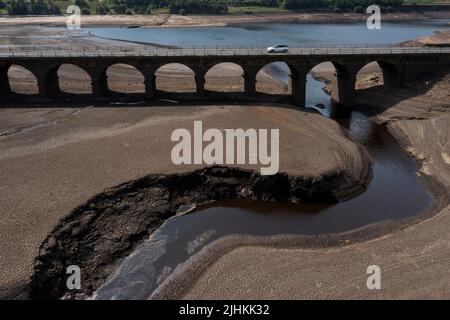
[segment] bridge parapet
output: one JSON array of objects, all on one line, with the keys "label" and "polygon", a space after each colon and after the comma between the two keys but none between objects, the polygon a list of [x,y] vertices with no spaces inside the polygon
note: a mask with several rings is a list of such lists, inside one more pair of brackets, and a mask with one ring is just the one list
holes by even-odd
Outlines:
[{"label": "bridge parapet", "polygon": [[[211,57],[238,56],[265,56],[274,54],[268,54],[266,48],[222,48],[218,47],[214,48],[161,48],[145,46],[129,46],[125,47],[109,46],[107,47],[99,46],[0,46],[0,58],[35,58],[42,57],[53,58],[63,58],[124,57]],[[352,55],[418,55],[441,54],[450,53],[450,47],[429,47],[397,46],[384,44],[380,45],[353,46],[305,47],[295,47],[290,48],[288,53],[277,53],[276,56],[289,56]]]}]

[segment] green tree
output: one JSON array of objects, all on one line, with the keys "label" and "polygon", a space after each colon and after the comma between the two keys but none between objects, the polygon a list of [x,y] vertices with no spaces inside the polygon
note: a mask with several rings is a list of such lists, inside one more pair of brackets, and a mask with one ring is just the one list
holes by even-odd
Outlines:
[{"label": "green tree", "polygon": [[10,6],[9,9],[9,14],[12,15],[25,15],[30,14],[30,11],[29,2],[25,0],[11,0]]},{"label": "green tree", "polygon": [[77,6],[81,8],[79,9],[89,9],[89,5],[86,0],[75,0],[73,4]]},{"label": "green tree", "polygon": [[357,13],[363,13],[365,12],[363,7],[359,5],[358,5],[354,7],[354,12]]},{"label": "green tree", "polygon": [[100,15],[104,15],[109,13],[110,11],[109,7],[103,3],[99,3],[96,8],[96,13]]}]

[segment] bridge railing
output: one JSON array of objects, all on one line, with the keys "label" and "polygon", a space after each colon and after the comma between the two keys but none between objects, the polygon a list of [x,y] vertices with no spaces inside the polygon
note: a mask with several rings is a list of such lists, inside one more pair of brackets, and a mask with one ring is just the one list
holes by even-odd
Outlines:
[{"label": "bridge railing", "polygon": [[[267,49],[260,47],[194,47],[172,48],[151,47],[142,45],[122,46],[34,46],[30,45],[18,46],[10,46],[0,45],[0,57],[102,57],[141,56],[229,56],[268,55]],[[347,45],[303,47],[290,47],[288,53],[276,53],[276,55],[347,55],[364,54],[368,55],[391,54],[415,54],[450,53],[450,47],[432,47],[402,46],[387,44],[372,44],[368,45],[351,46]]]}]

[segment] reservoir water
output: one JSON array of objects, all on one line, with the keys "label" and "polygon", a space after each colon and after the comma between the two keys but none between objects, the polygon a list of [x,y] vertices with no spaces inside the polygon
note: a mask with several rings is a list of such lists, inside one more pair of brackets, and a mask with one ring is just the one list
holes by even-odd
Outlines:
[{"label": "reservoir water", "polygon": [[429,35],[434,31],[449,28],[449,19],[438,19],[440,20],[414,21],[406,23],[394,23],[382,22],[380,30],[368,30],[365,23],[337,24],[324,24],[302,23],[251,23],[221,27],[145,28],[89,28],[83,29],[96,36],[114,39],[180,47],[190,47],[194,46],[203,47],[266,47],[276,44],[284,44],[294,47],[323,46],[361,44],[374,44],[397,43],[416,38]]},{"label": "reservoir water", "polygon": [[[309,77],[307,85],[307,107],[312,108],[320,103],[326,107],[317,110],[323,114],[339,122],[355,140],[365,146],[373,159],[373,177],[366,192],[352,199],[335,205],[272,203],[248,201],[230,201],[199,207],[191,213],[169,219],[162,227],[125,259],[121,266],[102,287],[97,290],[94,296],[102,299],[149,298],[151,294],[177,266],[199,251],[204,246],[212,241],[229,234],[269,235],[286,234],[297,234],[312,235],[343,232],[381,221],[411,217],[425,211],[432,203],[431,197],[417,176],[417,166],[401,149],[396,141],[385,128],[374,124],[361,112],[346,110],[334,105],[323,89],[324,84]],[[313,45],[330,42],[338,44],[357,43],[401,42],[429,34],[433,31],[444,28],[449,21],[435,20],[402,24],[384,23],[380,33],[368,31],[364,24],[322,24],[272,23],[227,27],[140,29],[99,28],[89,30],[92,34],[111,38],[179,46],[200,45],[213,46],[259,46],[282,42],[291,45]]]}]

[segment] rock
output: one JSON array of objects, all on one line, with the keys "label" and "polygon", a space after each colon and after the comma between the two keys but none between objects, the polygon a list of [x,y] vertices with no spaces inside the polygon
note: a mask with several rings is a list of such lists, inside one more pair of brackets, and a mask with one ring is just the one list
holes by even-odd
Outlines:
[{"label": "rock", "polygon": [[321,104],[323,103],[320,103],[316,104],[316,107],[321,109],[325,109],[325,105]]}]

